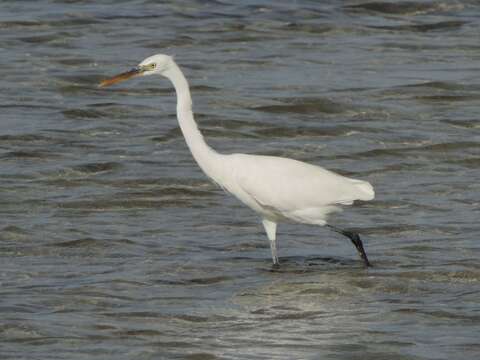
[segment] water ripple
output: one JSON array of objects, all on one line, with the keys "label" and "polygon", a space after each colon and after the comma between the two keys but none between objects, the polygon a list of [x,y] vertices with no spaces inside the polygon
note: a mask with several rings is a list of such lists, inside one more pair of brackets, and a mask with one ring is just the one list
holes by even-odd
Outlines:
[{"label": "water ripple", "polygon": [[[478,4],[473,1],[333,1],[259,2],[122,0],[103,2],[84,0],[3,1],[0,22],[2,51],[0,157],[0,313],[0,358],[113,359],[353,359],[478,359],[480,256],[478,237],[480,146],[478,140]],[[167,80],[147,76],[106,89],[96,87],[102,79],[135,66],[143,57],[160,52],[174,55],[190,82],[196,120],[210,145],[223,153],[252,153],[286,156],[317,164],[345,175],[371,182],[376,189],[376,201],[360,202],[331,218],[332,225],[359,232],[373,266],[366,270],[349,240],[322,227],[283,223],[277,227],[281,267],[272,269],[269,246],[259,218],[208,180],[195,165],[175,118],[175,94]]]}]

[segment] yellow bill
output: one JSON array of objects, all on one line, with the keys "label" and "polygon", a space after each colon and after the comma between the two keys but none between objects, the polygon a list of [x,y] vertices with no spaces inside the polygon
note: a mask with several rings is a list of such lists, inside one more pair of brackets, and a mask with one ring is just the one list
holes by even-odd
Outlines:
[{"label": "yellow bill", "polygon": [[136,67],[128,71],[104,80],[100,82],[99,87],[104,87],[112,85],[129,79],[138,76],[139,74],[140,76],[143,71],[140,67]]}]

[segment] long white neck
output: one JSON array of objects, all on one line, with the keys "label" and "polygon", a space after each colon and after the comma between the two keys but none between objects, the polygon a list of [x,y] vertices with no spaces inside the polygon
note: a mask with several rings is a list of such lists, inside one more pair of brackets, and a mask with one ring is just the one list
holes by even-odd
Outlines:
[{"label": "long white neck", "polygon": [[172,83],[175,89],[177,97],[177,118],[182,132],[189,148],[194,158],[200,167],[209,177],[218,182],[219,168],[218,170],[219,163],[218,158],[222,156],[211,148],[205,141],[195,122],[192,110],[192,102],[188,83],[180,68],[172,61],[170,67],[164,74]]}]

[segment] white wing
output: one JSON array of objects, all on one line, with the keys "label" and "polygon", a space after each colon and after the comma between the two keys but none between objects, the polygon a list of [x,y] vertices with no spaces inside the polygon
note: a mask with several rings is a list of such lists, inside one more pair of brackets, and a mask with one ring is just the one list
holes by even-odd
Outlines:
[{"label": "white wing", "polygon": [[300,222],[324,224],[326,213],[339,210],[336,205],[350,205],[356,200],[370,200],[374,198],[374,190],[368,182],[348,178],[319,167],[291,159],[276,157],[239,154],[233,154],[233,158],[235,163],[236,181],[239,187],[248,194],[263,208]]}]

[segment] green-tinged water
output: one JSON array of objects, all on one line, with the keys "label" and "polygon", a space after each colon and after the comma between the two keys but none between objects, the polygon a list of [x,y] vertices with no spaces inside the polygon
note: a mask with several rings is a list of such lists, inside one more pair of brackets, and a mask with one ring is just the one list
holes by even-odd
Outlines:
[{"label": "green-tinged water", "polygon": [[[475,1],[237,1],[120,1],[1,1],[0,6],[0,359],[182,359],[199,360],[222,359],[480,359],[480,141],[480,31],[480,5]],[[373,184],[377,199],[351,207],[331,219],[333,224],[360,232],[373,267],[365,270],[350,241],[325,228],[282,223],[278,230],[280,269],[272,272],[269,245],[257,215],[207,180],[190,155],[175,119],[175,96],[168,81],[152,77],[130,81],[107,89],[96,88],[99,80],[128,69],[153,53],[173,54],[191,83],[196,118],[210,145],[222,153],[241,152],[286,156],[315,164]]]}]

